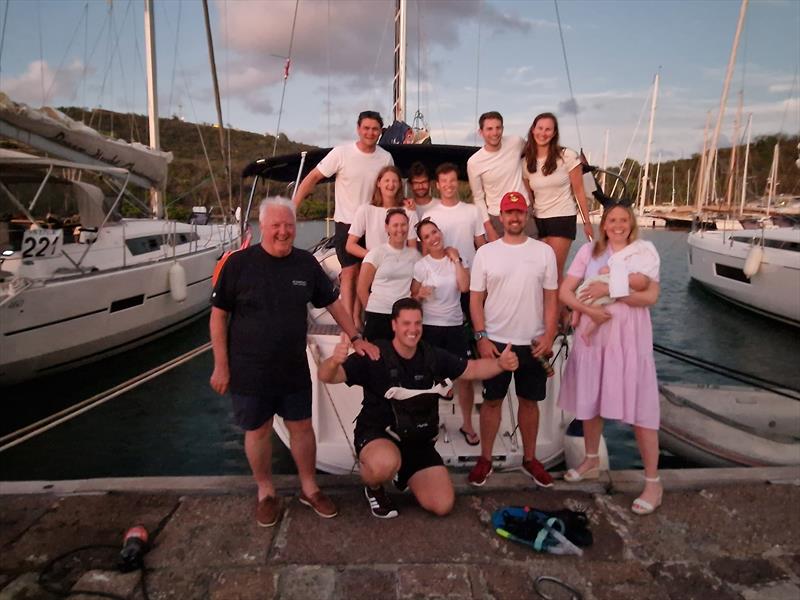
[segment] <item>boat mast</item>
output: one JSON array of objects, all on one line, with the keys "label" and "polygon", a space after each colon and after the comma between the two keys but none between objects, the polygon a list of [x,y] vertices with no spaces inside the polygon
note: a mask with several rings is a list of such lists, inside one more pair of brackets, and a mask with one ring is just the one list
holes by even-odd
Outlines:
[{"label": "boat mast", "polygon": [[[726,106],[728,93],[735,63],[736,55],[749,0],[742,0],[737,27],[727,69],[726,76],[723,86],[719,111],[709,151],[709,158],[713,157],[716,158],[718,142]],[[702,176],[701,198],[705,197],[709,191],[708,187],[711,179],[711,172],[712,162],[716,164],[716,161],[708,160],[705,166],[705,171]]]},{"label": "boat mast", "polygon": [[406,53],[407,45],[406,41],[407,29],[407,0],[396,0],[395,7],[395,34],[394,65],[395,69],[393,86],[394,91],[393,117],[395,121],[405,121],[406,103]]},{"label": "boat mast", "polygon": [[675,198],[676,194],[675,189],[675,166],[673,162],[672,171],[672,181],[671,202],[671,206],[675,207]]},{"label": "boat mast", "polygon": [[[146,61],[149,131],[150,148],[160,152],[160,146],[157,89],[157,71],[155,49],[155,33],[153,17],[153,0],[144,0],[144,9]],[[156,218],[164,217],[164,187],[160,189],[151,187],[150,194],[151,211]]]},{"label": "boat mast", "polygon": [[766,210],[766,216],[769,217],[770,215],[771,204],[776,192],[778,171],[779,153],[779,142],[775,143],[773,157],[770,172],[768,198]]},{"label": "boat mast", "polygon": [[734,125],[733,141],[731,151],[728,182],[726,196],[726,210],[730,213],[734,189],[734,176],[736,168],[737,149],[739,138],[739,133],[743,104],[743,91],[739,90],[739,100]]},{"label": "boat mast", "polygon": [[[700,162],[695,196],[696,200],[696,211],[700,213],[704,204],[703,191],[703,179],[705,171],[705,166],[707,161],[708,143],[708,130],[710,126],[711,115],[711,111],[708,111],[703,138],[703,147]],[[687,193],[687,205],[688,203],[688,191]]]},{"label": "boat mast", "polygon": [[657,202],[657,195],[658,187],[660,172],[661,156],[661,152],[659,152],[657,160],[657,164],[655,180],[654,188],[653,201],[653,206],[656,206]]},{"label": "boat mast", "polygon": [[605,137],[603,158],[602,167],[603,172],[601,176],[601,190],[605,190],[606,182],[606,176],[607,164],[608,150],[610,130],[606,128],[605,133]]},{"label": "boat mast", "polygon": [[644,167],[641,183],[639,203],[638,214],[643,214],[646,197],[648,181],[650,155],[653,133],[655,112],[657,103],[659,80],[659,72],[657,72],[654,79],[651,107],[645,158]]},{"label": "boat mast", "polygon": [[747,139],[744,162],[743,170],[742,187],[741,200],[739,214],[741,216],[743,215],[746,197],[747,176],[752,126],[752,113],[749,114],[747,129]]}]

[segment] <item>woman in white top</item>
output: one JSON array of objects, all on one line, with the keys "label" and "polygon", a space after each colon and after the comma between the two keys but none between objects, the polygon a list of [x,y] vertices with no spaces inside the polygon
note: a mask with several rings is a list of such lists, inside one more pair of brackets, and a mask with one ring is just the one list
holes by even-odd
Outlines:
[{"label": "woman in white top", "polygon": [[524,182],[531,195],[540,240],[551,246],[555,252],[559,285],[563,279],[562,275],[572,240],[576,238],[576,214],[580,209],[585,234],[589,242],[593,240],[593,229],[588,220],[588,213],[583,184],[581,164],[577,153],[559,145],[559,132],[557,119],[551,112],[537,115],[530,128],[523,155],[523,176]]},{"label": "woman in white top", "polygon": [[[417,226],[416,231],[425,256],[414,265],[414,273],[411,285],[411,296],[423,303],[423,340],[432,345],[448,351],[460,357],[469,358],[469,348],[463,324],[463,313],[461,305],[461,294],[469,291],[469,274],[456,248],[444,246],[444,237],[440,229],[430,218],[426,217]],[[469,445],[478,445],[480,440],[472,425],[472,411],[473,403],[471,382],[464,381],[465,385],[457,387],[463,422],[460,431]]]},{"label": "woman in white top", "polygon": [[[379,171],[376,181],[376,186],[371,203],[362,205],[357,208],[350,228],[345,248],[348,253],[360,259],[364,258],[368,251],[387,242],[387,236],[385,228],[385,220],[388,209],[403,206],[400,171],[395,167],[390,165],[384,167]],[[416,239],[414,233],[414,228],[418,220],[415,210],[411,209],[406,211],[410,220],[407,245],[416,249]],[[363,236],[364,246],[358,242]]]},{"label": "woman in white top", "polygon": [[389,241],[369,250],[364,258],[357,283],[357,295],[365,310],[364,337],[369,340],[384,339],[390,340],[394,337],[391,325],[391,307],[400,298],[409,297],[414,265],[421,257],[417,250],[406,245],[408,236],[409,220],[408,214],[403,208],[394,207],[387,210],[385,220],[385,231]]}]

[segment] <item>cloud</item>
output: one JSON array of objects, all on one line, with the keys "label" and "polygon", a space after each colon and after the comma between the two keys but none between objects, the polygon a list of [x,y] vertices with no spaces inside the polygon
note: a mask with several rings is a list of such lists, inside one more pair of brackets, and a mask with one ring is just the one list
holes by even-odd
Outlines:
[{"label": "cloud", "polygon": [[574,98],[573,98],[558,102],[558,110],[559,114],[569,114],[573,115],[577,114],[581,111],[577,102]]},{"label": "cloud", "polygon": [[56,104],[55,100],[67,98],[73,99],[77,93],[79,83],[84,73],[83,64],[77,59],[56,73],[46,61],[34,60],[28,66],[25,72],[16,77],[6,77],[3,81],[3,87],[5,92],[12,100],[36,106],[51,104]]}]

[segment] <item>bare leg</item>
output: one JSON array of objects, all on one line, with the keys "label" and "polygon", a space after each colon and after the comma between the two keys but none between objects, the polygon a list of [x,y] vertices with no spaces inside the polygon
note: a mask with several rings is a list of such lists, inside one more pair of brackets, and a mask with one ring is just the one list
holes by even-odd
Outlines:
[{"label": "bare leg", "polygon": [[350,314],[357,328],[361,330],[362,326],[360,322],[360,305],[355,292],[359,269],[359,265],[353,265],[341,269],[340,276],[340,292],[342,303]]},{"label": "bare leg", "polygon": [[315,479],[316,459],[316,446],[315,435],[310,418],[298,421],[283,420],[289,432],[291,453],[298,470],[298,475],[303,493],[308,497],[313,496],[319,489]]},{"label": "bare leg", "polygon": [[519,428],[522,435],[523,451],[523,458],[525,462],[535,458],[536,443],[538,434],[539,422],[539,410],[538,403],[518,396],[518,414]]},{"label": "bare leg", "polygon": [[363,482],[371,488],[375,488],[391,480],[401,467],[401,459],[399,449],[394,443],[386,439],[375,439],[366,444],[359,453],[360,472]]},{"label": "bare leg", "polygon": [[458,379],[455,383],[457,390],[458,401],[462,416],[463,423],[462,428],[467,434],[475,434],[472,419],[472,415],[474,403],[474,390],[472,381]]},{"label": "bare leg", "polygon": [[[562,282],[564,269],[566,261],[572,241],[568,238],[549,236],[541,239],[541,240],[549,245],[554,251],[556,258],[557,266],[558,282],[559,288]],[[566,327],[568,324],[567,318],[568,313],[565,306],[559,302],[559,323]]]},{"label": "bare leg", "polygon": [[[583,427],[585,451],[586,456],[582,462],[575,470],[581,475],[598,467],[600,461],[599,454],[600,439],[602,434],[603,426],[603,419],[599,415],[594,418],[582,421]],[[589,455],[595,455],[591,459]]]},{"label": "bare leg", "polygon": [[245,432],[244,441],[245,453],[254,478],[258,488],[258,501],[270,496],[275,496],[275,490],[272,480],[271,457],[271,437],[273,420],[270,419],[258,429]]},{"label": "bare leg", "polygon": [[492,458],[493,447],[496,436],[499,429],[502,415],[502,404],[503,400],[497,400],[485,401],[481,404],[479,419],[481,435],[481,456],[490,462]]},{"label": "bare leg", "polygon": [[[658,466],[659,452],[658,431],[653,429],[648,429],[643,427],[635,426],[634,431],[644,467],[645,477],[649,479],[656,479],[658,476]],[[661,483],[654,481],[645,481],[645,486],[640,498],[648,502],[654,506],[660,502],[663,491]]]},{"label": "bare leg", "polygon": [[451,512],[455,499],[453,485],[447,470],[444,466],[434,466],[417,471],[409,480],[408,485],[417,500],[422,508],[438,516],[444,516]]}]

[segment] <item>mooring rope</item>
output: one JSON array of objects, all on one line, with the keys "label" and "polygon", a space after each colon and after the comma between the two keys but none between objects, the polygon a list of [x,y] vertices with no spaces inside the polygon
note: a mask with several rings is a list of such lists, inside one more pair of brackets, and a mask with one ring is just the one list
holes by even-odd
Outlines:
[{"label": "mooring rope", "polygon": [[208,342],[182,355],[168,361],[150,370],[136,376],[118,385],[27,426],[15,431],[0,438],[0,453],[41,434],[135,388],[193,359],[211,348],[212,343]]}]

